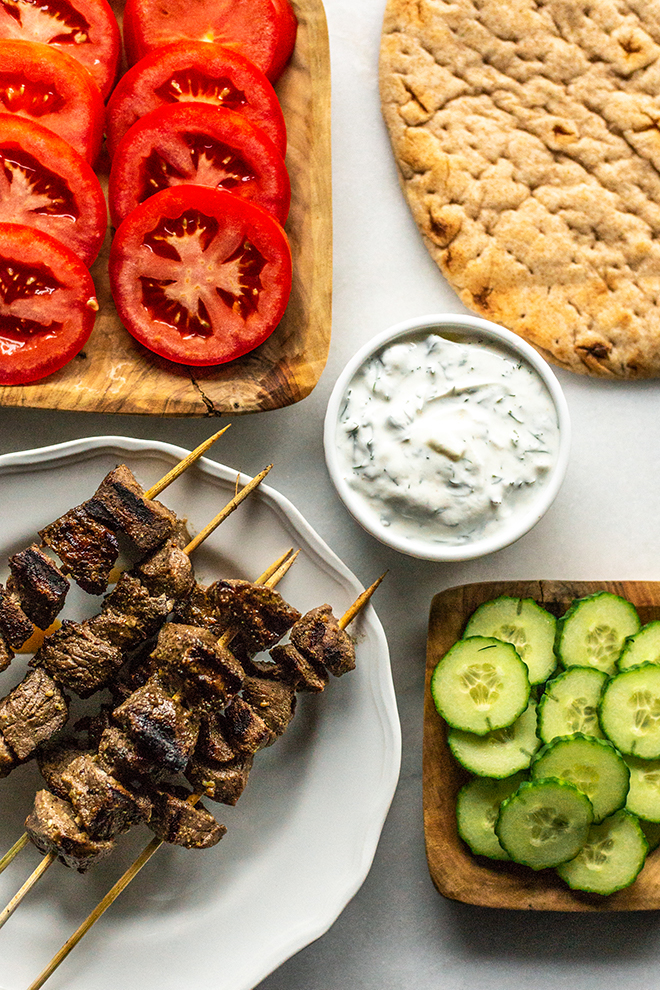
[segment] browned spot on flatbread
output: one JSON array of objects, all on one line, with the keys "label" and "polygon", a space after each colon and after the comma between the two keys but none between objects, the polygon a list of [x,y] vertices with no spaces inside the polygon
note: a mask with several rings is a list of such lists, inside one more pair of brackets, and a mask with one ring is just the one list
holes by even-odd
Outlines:
[{"label": "browned spot on flatbread", "polygon": [[380,69],[382,107],[407,200],[430,253],[465,305],[522,335],[550,360],[573,371],[606,377],[660,377],[660,0],[417,0],[388,0],[383,27]]}]

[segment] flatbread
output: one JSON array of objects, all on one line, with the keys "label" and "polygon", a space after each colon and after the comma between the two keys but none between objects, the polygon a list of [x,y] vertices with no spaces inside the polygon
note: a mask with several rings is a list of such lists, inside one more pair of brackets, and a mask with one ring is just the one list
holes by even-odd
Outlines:
[{"label": "flatbread", "polygon": [[573,371],[611,378],[660,377],[660,0],[389,0],[385,13],[380,62],[381,101],[405,195],[431,255],[467,307],[525,337],[549,360]]}]

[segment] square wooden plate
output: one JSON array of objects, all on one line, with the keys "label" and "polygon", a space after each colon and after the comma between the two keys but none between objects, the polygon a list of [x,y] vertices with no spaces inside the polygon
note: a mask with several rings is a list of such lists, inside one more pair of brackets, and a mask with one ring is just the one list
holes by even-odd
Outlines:
[{"label": "square wooden plate", "polygon": [[430,678],[435,665],[461,635],[468,617],[481,603],[500,595],[533,598],[559,617],[573,600],[603,589],[626,597],[635,605],[643,623],[660,618],[660,582],[623,581],[611,582],[514,581],[473,584],[449,589],[435,596],[431,607],[428,636],[424,720],[423,769],[424,824],[427,856],[430,874],[439,892],[449,898],[480,906],[529,910],[592,911],[660,909],[660,851],[650,855],[639,877],[632,886],[607,897],[571,891],[552,870],[535,872],[527,868],[474,856],[457,835],[454,799],[469,775],[455,762],[447,746],[445,723],[437,713],[430,694]]},{"label": "square wooden plate", "polygon": [[[286,225],[293,256],[293,289],[285,316],[270,338],[256,350],[228,364],[205,369],[172,364],[143,348],[124,330],[112,302],[107,271],[110,234],[92,270],[100,308],[94,331],[84,351],[64,368],[40,382],[18,387],[0,387],[0,405],[95,412],[181,416],[204,416],[225,413],[237,414],[283,407],[305,398],[315,386],[327,361],[331,330],[332,244],[330,118],[330,62],[326,20],[322,0],[291,0],[299,23],[294,55],[276,86],[287,124],[288,146],[286,161],[292,185],[291,211]],[[107,181],[107,162],[97,168],[103,185]]]}]

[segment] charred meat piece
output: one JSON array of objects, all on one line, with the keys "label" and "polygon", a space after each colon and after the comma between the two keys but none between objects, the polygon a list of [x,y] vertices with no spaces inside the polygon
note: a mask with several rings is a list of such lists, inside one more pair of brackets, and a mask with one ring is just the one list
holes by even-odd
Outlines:
[{"label": "charred meat piece", "polygon": [[[280,679],[287,680],[294,685],[297,691],[301,691],[318,693],[324,690],[329,680],[329,675],[323,664],[307,658],[291,643],[275,646],[270,652],[276,670],[281,670],[283,675]],[[262,663],[259,667],[253,668],[262,676],[269,676],[266,664]]]},{"label": "charred meat piece", "polygon": [[199,584],[195,584],[189,595],[182,600],[176,602],[172,614],[174,622],[208,629],[219,638],[226,629],[226,619],[218,615],[206,589]]},{"label": "charred meat piece", "polygon": [[98,636],[90,629],[88,622],[78,623],[68,620],[64,620],[62,627],[46,639],[29,663],[34,667],[42,667],[59,683],[71,689],[84,698],[88,697],[108,683],[114,677],[124,661],[122,650]]},{"label": "charred meat piece", "polygon": [[269,587],[241,580],[219,580],[207,589],[207,597],[214,605],[218,616],[222,618],[226,628],[237,629],[232,641],[232,648],[240,660],[244,655],[251,656],[276,644],[300,617],[300,613],[286,602],[278,592]]},{"label": "charred meat piece", "polygon": [[74,809],[69,802],[45,790],[40,790],[36,795],[32,811],[26,820],[25,827],[31,840],[42,853],[54,852],[63,864],[82,873],[103,858],[111,853],[115,842],[111,840],[94,840],[77,823]]},{"label": "charred meat piece", "polygon": [[121,780],[133,785],[145,780],[152,782],[157,782],[163,779],[168,773],[168,768],[155,761],[151,755],[142,751],[140,744],[125,732],[116,726],[111,725],[102,733],[98,746],[98,754],[102,766],[118,776]]},{"label": "charred meat piece", "polygon": [[87,627],[96,635],[123,650],[132,649],[145,640],[156,634],[171,611],[173,604],[173,600],[164,595],[152,596],[142,582],[132,574],[123,572],[113,590],[104,600],[101,613],[86,621]]},{"label": "charred meat piece", "polygon": [[37,544],[32,545],[9,558],[9,564],[11,575],[8,584],[9,589],[17,594],[24,612],[35,625],[43,630],[48,628],[62,609],[69,587],[69,583],[53,560],[44,553]]},{"label": "charred meat piece", "polygon": [[42,541],[55,552],[78,585],[87,592],[94,595],[100,595],[107,589],[110,573],[119,555],[119,546],[116,535],[104,524],[91,516],[83,506],[76,506],[39,532]]},{"label": "charred meat piece", "polygon": [[1,672],[8,668],[14,656],[14,653],[2,632],[0,632],[0,672]]},{"label": "charred meat piece", "polygon": [[120,465],[107,475],[92,498],[84,503],[85,510],[93,517],[114,530],[126,534],[138,549],[146,552],[154,549],[172,534],[177,522],[176,516],[160,502],[145,498],[143,490],[128,467],[124,465]]},{"label": "charred meat piece", "polygon": [[226,832],[225,826],[219,824],[202,804],[193,805],[185,798],[189,795],[185,789],[172,786],[169,790],[155,790],[152,795],[153,807],[151,818],[148,825],[157,837],[166,842],[189,848],[205,849],[216,845]]},{"label": "charred meat piece", "polygon": [[339,627],[330,605],[325,604],[307,612],[293,627],[290,638],[293,645],[310,663],[323,664],[334,676],[339,676],[355,668],[355,647],[347,633]]},{"label": "charred meat piece", "polygon": [[172,772],[180,772],[184,770],[194,750],[199,730],[199,715],[191,711],[169,693],[166,686],[158,675],[153,675],[149,681],[126,699],[114,712],[114,721],[140,744],[141,749]]},{"label": "charred meat piece", "polygon": [[0,631],[9,646],[14,650],[18,650],[32,634],[34,630],[33,624],[24,612],[16,595],[5,588],[0,583]]},{"label": "charred meat piece", "polygon": [[1,734],[0,735],[0,778],[7,776],[17,764],[17,761],[15,756]]},{"label": "charred meat piece", "polygon": [[235,698],[225,710],[223,717],[223,727],[231,743],[236,750],[243,753],[253,754],[273,741],[272,732],[264,720],[248,703],[241,698]]},{"label": "charred meat piece", "polygon": [[39,744],[49,738],[65,724],[68,714],[67,700],[54,680],[43,669],[39,668],[27,674],[23,681],[0,702],[0,731],[15,754],[22,760],[31,755]]},{"label": "charred meat piece", "polygon": [[180,600],[190,593],[194,584],[194,575],[192,563],[179,544],[179,539],[171,538],[152,554],[137,563],[133,569],[134,573],[153,596],[165,595],[169,598]]},{"label": "charred meat piece", "polygon": [[88,754],[80,756],[72,762],[61,775],[62,784],[68,788],[68,799],[89,834],[95,839],[109,839],[128,830],[135,824],[148,821],[151,814],[151,802],[147,797],[133,793],[118,780],[100,766],[96,758]]},{"label": "charred meat piece", "polygon": [[244,701],[248,703],[264,722],[273,735],[272,741],[284,733],[294,715],[296,706],[296,689],[289,684],[279,681],[256,677],[247,677],[244,683],[242,695]]},{"label": "charred meat piece", "polygon": [[246,785],[253,760],[252,756],[248,754],[242,754],[229,763],[215,764],[210,761],[204,761],[195,757],[191,762],[186,772],[186,777],[197,790],[203,790],[207,797],[218,802],[230,805],[236,804]]},{"label": "charred meat piece", "polygon": [[220,644],[210,631],[176,623],[167,623],[161,628],[156,647],[152,655],[160,666],[181,676],[187,686],[192,687],[201,698],[225,705],[240,691],[244,676],[243,669],[228,648]]},{"label": "charred meat piece", "polygon": [[227,763],[235,759],[237,754],[228,737],[228,731],[225,720],[221,713],[214,713],[202,719],[198,741],[196,746],[195,755],[203,760],[209,760],[215,763]]},{"label": "charred meat piece", "polygon": [[40,748],[36,757],[39,769],[50,791],[62,798],[68,798],[68,786],[63,783],[62,776],[72,762],[81,756],[86,751],[73,737],[50,743]]}]

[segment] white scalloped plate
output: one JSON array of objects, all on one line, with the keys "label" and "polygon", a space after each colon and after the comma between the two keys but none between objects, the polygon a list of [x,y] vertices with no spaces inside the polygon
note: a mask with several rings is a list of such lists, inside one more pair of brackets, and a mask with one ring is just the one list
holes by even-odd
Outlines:
[{"label": "white scalloped plate", "polygon": [[[296,717],[284,738],[257,756],[247,789],[235,809],[208,802],[208,806],[227,827],[227,835],[215,849],[199,852],[164,846],[46,984],[50,990],[115,990],[119,987],[165,990],[202,986],[219,990],[249,990],[286,959],[326,931],[361,885],[370,867],[398,777],[400,762],[400,732],[385,635],[371,605],[350,627],[357,638],[357,671],[335,680],[321,696],[300,696]],[[6,557],[33,540],[38,529],[90,495],[107,472],[123,460],[147,487],[163,475],[186,452],[169,444],[102,436],[0,457],[0,516],[3,522],[0,550],[0,581],[7,577]],[[284,496],[263,486],[208,539],[195,555],[197,577],[205,583],[220,575],[253,579],[289,546],[302,547],[302,553],[279,587],[285,597],[302,611],[327,600],[340,615],[362,590],[360,584]],[[121,838],[113,857],[83,876],[55,863],[0,933],[1,978],[3,990],[24,990],[151,838],[144,828]],[[188,521],[192,533],[198,531],[233,494],[237,472],[204,458],[160,497]],[[41,777],[30,763],[0,782],[0,851],[6,850],[19,835]],[[29,846],[0,878],[0,905],[6,903],[40,859]],[[62,616],[82,617],[97,610],[99,601],[73,588]],[[18,658],[0,678],[1,697],[23,676],[26,658]]]}]

